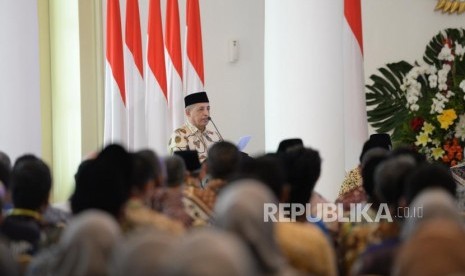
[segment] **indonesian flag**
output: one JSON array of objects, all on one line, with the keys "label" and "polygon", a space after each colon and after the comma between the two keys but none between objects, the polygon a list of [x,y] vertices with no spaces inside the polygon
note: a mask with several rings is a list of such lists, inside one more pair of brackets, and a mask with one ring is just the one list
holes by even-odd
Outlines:
[{"label": "indonesian flag", "polygon": [[165,38],[166,60],[167,80],[168,104],[171,120],[171,129],[173,130],[181,126],[184,122],[184,107],[183,98],[184,98],[182,82],[182,59],[180,31],[178,0],[168,0],[166,10]]},{"label": "indonesian flag", "polygon": [[106,49],[105,82],[105,97],[104,132],[104,144],[117,143],[127,145],[128,137],[126,111],[126,96],[125,89],[124,68],[121,25],[119,0],[107,0]]},{"label": "indonesian flag", "polygon": [[343,41],[344,91],[344,122],[345,156],[345,164],[346,170],[354,168],[359,162],[359,156],[363,146],[368,137],[364,84],[363,61],[363,45],[362,30],[361,7],[360,0],[344,0],[344,7]]},{"label": "indonesian flag", "polygon": [[186,49],[184,57],[185,70],[184,75],[186,94],[190,94],[204,90],[204,77],[203,56],[202,43],[201,26],[199,6],[198,0],[187,0],[186,23]]},{"label": "indonesian flag", "polygon": [[147,138],[145,114],[145,86],[143,78],[143,64],[142,60],[143,56],[142,50],[141,33],[139,10],[138,0],[127,0],[126,7],[125,46],[124,50],[125,64],[126,87],[127,95],[128,125],[129,137],[128,146],[130,150],[137,150],[147,147]]},{"label": "indonesian flag", "polygon": [[154,150],[162,156],[168,154],[168,141],[170,133],[167,99],[167,86],[165,62],[163,36],[160,4],[160,0],[150,0],[149,5],[149,9],[147,49],[147,61],[148,67],[146,81],[146,104],[147,120],[148,142],[150,148]]}]

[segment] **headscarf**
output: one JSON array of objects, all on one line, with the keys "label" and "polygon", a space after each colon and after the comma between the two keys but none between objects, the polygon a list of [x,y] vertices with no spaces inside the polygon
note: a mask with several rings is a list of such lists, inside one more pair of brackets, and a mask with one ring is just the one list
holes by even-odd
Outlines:
[{"label": "headscarf", "polygon": [[180,276],[184,275],[197,276],[213,276],[220,275],[224,276],[247,275],[257,275],[252,257],[242,241],[232,234],[212,228],[205,228],[195,230],[184,237],[184,239],[170,252],[166,256],[163,269],[160,275],[173,276]]},{"label": "headscarf", "polygon": [[424,276],[447,275],[465,275],[465,253],[463,249],[465,248],[465,232],[462,224],[447,218],[440,218],[436,217],[428,220],[420,225],[415,233],[410,239],[405,242],[397,256],[395,264],[393,268],[393,275],[412,276],[420,275]]},{"label": "headscarf", "polygon": [[449,219],[460,222],[460,217],[456,205],[455,200],[449,193],[442,189],[438,188],[429,188],[419,194],[410,205],[408,209],[409,215],[404,224],[401,235],[402,240],[408,239],[415,234],[416,231],[425,221],[440,217]]},{"label": "headscarf", "polygon": [[96,210],[89,210],[81,213],[72,219],[69,224],[65,229],[57,246],[51,250],[41,253],[31,264],[28,275],[73,275],[77,276],[86,275],[108,275],[107,271],[108,261],[114,246],[119,239],[121,234],[119,226],[115,220],[108,214],[104,212]]},{"label": "headscarf", "polygon": [[[160,274],[160,267],[161,261],[166,254],[176,243],[174,236],[150,227],[134,230],[130,236],[120,245],[116,249],[113,256],[110,269],[111,275],[117,276],[134,275],[142,276],[147,275],[147,276]],[[188,251],[181,253],[186,255]]]},{"label": "headscarf", "polygon": [[285,260],[277,245],[273,222],[264,222],[264,203],[271,203],[277,204],[277,200],[267,188],[259,182],[254,180],[247,179],[235,181],[231,183],[221,192],[214,208],[215,218],[214,224],[223,229],[231,232],[239,236],[248,246],[251,250],[263,274],[279,274],[282,269],[286,266]]}]

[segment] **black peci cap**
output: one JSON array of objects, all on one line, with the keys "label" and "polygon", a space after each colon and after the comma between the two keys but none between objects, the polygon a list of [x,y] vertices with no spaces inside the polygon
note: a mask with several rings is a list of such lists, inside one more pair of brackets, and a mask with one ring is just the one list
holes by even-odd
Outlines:
[{"label": "black peci cap", "polygon": [[207,96],[206,92],[198,92],[187,95],[184,99],[185,105],[185,107],[191,106],[190,105],[198,103],[202,103],[209,102],[208,96]]},{"label": "black peci cap", "polygon": [[184,161],[187,170],[194,173],[199,171],[201,167],[200,161],[199,160],[197,151],[193,150],[187,150],[183,151],[176,151],[173,153],[181,157]]}]

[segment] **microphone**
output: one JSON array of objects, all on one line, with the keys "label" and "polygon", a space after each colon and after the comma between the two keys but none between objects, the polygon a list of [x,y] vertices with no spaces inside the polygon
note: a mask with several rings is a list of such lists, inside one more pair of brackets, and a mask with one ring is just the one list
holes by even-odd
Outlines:
[{"label": "microphone", "polygon": [[218,129],[210,116],[209,115],[208,120],[211,121],[214,127],[219,135],[219,136],[221,140],[221,141],[225,141],[224,140]]}]

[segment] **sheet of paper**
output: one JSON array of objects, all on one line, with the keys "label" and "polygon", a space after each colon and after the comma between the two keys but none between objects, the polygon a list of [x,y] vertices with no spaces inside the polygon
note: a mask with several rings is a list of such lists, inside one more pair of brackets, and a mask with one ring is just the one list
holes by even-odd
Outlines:
[{"label": "sheet of paper", "polygon": [[237,146],[239,150],[239,151],[243,151],[249,142],[251,138],[251,136],[244,136],[240,138],[238,144],[237,142]]}]

